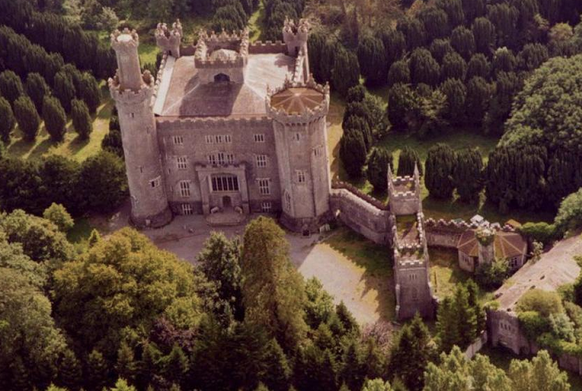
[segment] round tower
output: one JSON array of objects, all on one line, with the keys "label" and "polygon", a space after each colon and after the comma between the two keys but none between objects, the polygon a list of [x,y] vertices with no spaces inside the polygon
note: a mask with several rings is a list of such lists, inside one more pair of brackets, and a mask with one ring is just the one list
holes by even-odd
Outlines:
[{"label": "round tower", "polygon": [[494,245],[495,237],[495,233],[492,229],[485,227],[481,227],[476,230],[475,234],[478,244],[478,257],[479,265],[490,264],[494,261],[495,257]]},{"label": "round tower", "polygon": [[306,83],[296,83],[286,80],[282,88],[268,92],[266,100],[267,112],[273,123],[278,163],[282,201],[282,223],[290,229],[297,232],[310,233],[316,232],[319,228],[330,216],[329,197],[331,188],[327,144],[326,116],[329,109],[329,87],[318,85],[311,79]]},{"label": "round tower", "polygon": [[152,98],[154,90],[154,79],[148,71],[141,73],[138,52],[139,39],[136,32],[126,29],[122,32],[116,31],[111,36],[111,43],[117,57],[118,69],[115,77],[109,79],[109,85],[111,96],[115,100],[118,113],[125,158],[126,169],[132,206],[131,216],[132,223],[139,227],[160,227],[171,221],[172,216],[168,203],[162,172],[162,165],[157,136],[156,124],[152,107]]}]

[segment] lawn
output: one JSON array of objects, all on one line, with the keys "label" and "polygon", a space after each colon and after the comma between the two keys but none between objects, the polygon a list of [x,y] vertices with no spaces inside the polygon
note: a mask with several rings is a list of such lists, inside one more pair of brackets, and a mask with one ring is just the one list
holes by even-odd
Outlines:
[{"label": "lawn", "polygon": [[[42,125],[38,136],[34,142],[27,142],[22,138],[22,134],[18,128],[13,132],[10,144],[7,147],[8,155],[24,159],[38,159],[55,154],[71,158],[81,162],[87,158],[97,153],[101,148],[101,142],[109,130],[109,120],[113,106],[113,101],[107,97],[97,110],[97,114],[94,116],[93,131],[88,140],[81,140],[75,132],[70,120],[67,125],[67,132],[62,142],[58,143],[53,142]],[[103,87],[101,92],[105,93]]]},{"label": "lawn", "polygon": [[388,247],[383,245],[377,245],[347,228],[341,228],[324,241],[332,248],[345,256],[351,262],[356,266],[364,269],[363,280],[365,280],[367,288],[374,289],[378,292],[379,311],[381,319],[388,321],[395,320],[395,294],[394,289],[392,256]]},{"label": "lawn", "polygon": [[260,1],[257,9],[251,16],[248,23],[251,42],[259,41],[263,40],[263,31],[265,27],[264,25],[265,19],[265,7],[263,1]]}]

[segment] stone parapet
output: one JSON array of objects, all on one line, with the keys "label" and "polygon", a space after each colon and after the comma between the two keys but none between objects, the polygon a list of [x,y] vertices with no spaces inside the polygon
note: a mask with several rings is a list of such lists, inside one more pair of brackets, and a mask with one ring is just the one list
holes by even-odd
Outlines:
[{"label": "stone parapet", "polygon": [[287,48],[286,44],[280,41],[274,41],[276,42],[268,41],[262,42],[259,41],[249,44],[249,54],[269,54],[282,53],[287,54]]},{"label": "stone parapet", "polygon": [[[330,98],[329,84],[324,86],[316,83],[311,77],[307,82],[296,82],[286,79],[282,86],[273,90],[267,87],[267,95],[265,99],[266,109],[268,115],[275,120],[284,124],[305,124],[322,118],[326,116],[329,110]],[[281,109],[274,108],[271,104],[271,97],[289,88],[311,88],[323,94],[324,98],[322,102],[313,109],[306,108],[304,112],[299,114],[290,114]]]},{"label": "stone parapet", "polygon": [[154,82],[153,77],[150,72],[146,70],[141,77],[143,82],[141,86],[138,90],[128,89],[123,89],[117,75],[113,78],[108,78],[108,84],[111,96],[119,104],[124,104],[129,105],[138,104],[147,99],[151,100],[154,93]]},{"label": "stone parapet", "polygon": [[369,204],[380,211],[386,211],[389,209],[387,204],[383,203],[375,198],[369,195],[364,193],[354,186],[349,183],[341,181],[333,181],[332,184],[332,189],[336,189],[338,190],[342,189],[346,190],[358,198],[365,201],[366,208]]},{"label": "stone parapet", "polygon": [[267,117],[232,117],[228,118],[220,117],[199,117],[181,118],[157,117],[158,131],[170,130],[168,129],[174,130],[178,128],[182,128],[189,131],[199,128],[206,129],[232,127],[252,127],[263,126],[272,124],[272,120]]}]

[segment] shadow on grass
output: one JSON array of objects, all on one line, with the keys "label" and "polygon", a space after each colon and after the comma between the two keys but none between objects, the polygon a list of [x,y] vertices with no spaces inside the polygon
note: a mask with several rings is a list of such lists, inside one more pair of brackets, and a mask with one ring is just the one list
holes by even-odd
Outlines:
[{"label": "shadow on grass", "polygon": [[94,227],[92,226],[87,218],[80,218],[75,220],[75,224],[72,228],[67,235],[68,240],[72,243],[80,243],[88,240]]},{"label": "shadow on grass", "polygon": [[391,321],[395,319],[395,300],[393,270],[393,263],[391,253],[387,246],[379,245],[373,243],[362,236],[346,228],[340,228],[336,233],[324,241],[333,249],[343,255],[354,264],[364,269],[364,273],[362,278],[364,283],[364,289],[360,296],[366,295],[371,290],[377,291],[379,305],[377,310],[381,319],[385,321]]}]

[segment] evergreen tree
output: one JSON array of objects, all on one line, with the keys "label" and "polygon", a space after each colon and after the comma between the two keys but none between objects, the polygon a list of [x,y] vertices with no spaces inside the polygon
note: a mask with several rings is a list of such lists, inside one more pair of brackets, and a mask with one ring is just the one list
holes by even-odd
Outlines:
[{"label": "evergreen tree", "polygon": [[100,97],[101,95],[98,84],[94,76],[88,73],[84,73],[80,85],[79,94],[80,98],[84,101],[87,106],[90,113],[95,114],[97,109],[100,104]]},{"label": "evergreen tree", "polygon": [[427,40],[430,41],[448,36],[450,32],[448,17],[445,11],[437,7],[431,6],[423,9],[418,13],[418,17],[422,22],[427,36]]},{"label": "evergreen tree", "polygon": [[100,391],[107,385],[108,379],[108,371],[107,362],[99,351],[94,349],[89,355],[87,359],[87,366],[86,383],[85,387],[90,390]]},{"label": "evergreen tree", "polygon": [[446,199],[451,197],[454,189],[453,172],[456,161],[456,154],[447,144],[437,144],[430,148],[428,152],[425,168],[425,184],[431,196],[438,198]]},{"label": "evergreen tree", "polygon": [[467,60],[469,60],[476,50],[476,46],[474,37],[472,31],[463,26],[459,26],[452,31],[451,36],[451,44],[454,49],[463,57]]},{"label": "evergreen tree", "polygon": [[392,166],[392,154],[382,148],[373,148],[370,155],[368,162],[367,177],[369,181],[373,186],[376,192],[386,192],[388,184],[387,181],[388,165]]},{"label": "evergreen tree", "polygon": [[426,33],[423,23],[417,18],[411,17],[405,17],[399,21],[397,26],[397,30],[402,33],[405,38],[406,48],[408,51],[412,51],[419,47],[424,46],[427,40]]},{"label": "evergreen tree", "polygon": [[26,93],[32,100],[34,102],[35,106],[39,112],[42,110],[44,99],[45,96],[50,95],[50,88],[43,77],[38,73],[29,73],[27,76],[25,85]]},{"label": "evergreen tree", "polygon": [[341,381],[351,390],[360,390],[366,377],[366,368],[363,361],[362,353],[357,342],[352,340],[346,351],[340,376]]},{"label": "evergreen tree", "polygon": [[456,320],[455,315],[454,300],[449,295],[443,299],[439,305],[437,313],[436,331],[440,348],[445,351],[450,351],[455,344],[457,344],[460,338],[459,324],[454,323],[453,319]]},{"label": "evergreen tree", "polygon": [[493,59],[493,72],[497,75],[501,72],[513,72],[516,68],[518,63],[513,51],[504,47],[496,49]]},{"label": "evergreen tree", "polygon": [[53,87],[54,95],[58,98],[66,112],[70,114],[72,107],[72,100],[76,97],[76,92],[72,77],[64,71],[60,71],[55,75]]},{"label": "evergreen tree", "polygon": [[80,364],[73,351],[69,349],[66,349],[63,356],[59,371],[59,384],[70,390],[78,390],[80,387],[82,379],[82,369]]},{"label": "evergreen tree", "polygon": [[189,362],[183,350],[179,346],[175,345],[169,355],[165,358],[165,362],[164,375],[166,379],[176,384],[180,384],[185,377],[189,367]]},{"label": "evergreen tree", "polygon": [[18,98],[24,94],[24,89],[20,77],[14,72],[10,70],[4,70],[0,75],[0,96],[4,97],[7,100],[13,105]]},{"label": "evergreen tree", "polygon": [[4,98],[0,96],[0,118],[3,118],[0,122],[0,139],[6,144],[10,143],[10,137],[11,133],[14,128],[16,122],[14,116],[12,109],[9,102]]},{"label": "evergreen tree", "polygon": [[259,324],[266,328],[271,337],[275,337],[284,349],[291,351],[296,350],[299,343],[304,337],[307,327],[304,320],[304,312],[302,306],[305,297],[302,277],[299,273],[291,264],[289,258],[289,245],[284,236],[283,230],[270,218],[260,217],[248,224],[245,230],[241,268],[243,280],[242,288],[245,311],[245,320],[253,324]]},{"label": "evergreen tree", "polygon": [[115,370],[119,377],[125,379],[129,381],[133,381],[136,375],[137,371],[137,364],[135,360],[133,349],[126,343],[122,342],[118,350],[117,355],[117,360],[115,366]]},{"label": "evergreen tree", "polygon": [[456,189],[461,201],[466,202],[473,201],[479,197],[479,194],[483,187],[482,176],[483,166],[482,157],[478,149],[473,148],[471,149],[468,148],[457,152],[457,162],[454,169],[453,175]]},{"label": "evergreen tree", "polygon": [[161,375],[160,365],[161,357],[161,352],[156,348],[152,342],[148,342],[143,348],[142,356],[138,368],[139,368],[138,377],[138,383],[144,388],[152,384],[152,379],[156,376]]},{"label": "evergreen tree", "polygon": [[66,132],[66,114],[58,99],[47,94],[44,98],[42,113],[46,131],[47,131],[54,142],[58,142],[62,141]]},{"label": "evergreen tree", "polygon": [[458,79],[447,79],[441,86],[442,91],[447,97],[449,119],[452,124],[460,124],[464,122],[466,117],[465,107],[467,94],[466,88],[463,82]]},{"label": "evergreen tree", "polygon": [[497,43],[499,47],[515,47],[518,35],[517,28],[517,23],[519,16],[519,10],[508,2],[501,2],[503,3],[492,4],[487,7],[487,19],[491,21],[495,25],[498,41]]},{"label": "evergreen tree", "polygon": [[267,356],[265,357],[268,367],[264,374],[261,376],[262,380],[269,389],[273,391],[288,391],[292,372],[287,359],[282,349],[274,338],[269,344],[267,351]]},{"label": "evergreen tree", "polygon": [[523,360],[524,361],[512,360],[509,370],[508,375],[512,382],[512,391],[525,391],[534,389],[539,390],[565,391],[570,390],[567,374],[559,369],[558,364],[553,361],[547,351],[541,349],[531,361]]},{"label": "evergreen tree", "polygon": [[444,56],[441,70],[442,80],[445,81],[448,79],[453,78],[460,80],[464,80],[467,70],[467,63],[458,53],[454,52],[449,53]]},{"label": "evergreen tree", "polygon": [[410,108],[416,104],[416,95],[410,86],[406,84],[399,83],[394,85],[389,89],[388,96],[387,116],[390,122],[395,129],[403,129],[407,127],[406,116]]},{"label": "evergreen tree", "polygon": [[454,27],[464,23],[465,17],[461,0],[437,0],[437,6],[442,9],[447,13],[449,22],[451,27]]},{"label": "evergreen tree", "polygon": [[429,49],[432,55],[440,64],[448,53],[453,53],[454,51],[448,39],[435,39],[430,45]]},{"label": "evergreen tree", "polygon": [[485,115],[488,109],[493,91],[493,86],[488,83],[484,78],[477,76],[470,79],[467,85],[466,110],[468,119],[475,124],[480,125],[482,124]]},{"label": "evergreen tree", "polygon": [[61,204],[57,204],[53,202],[48,208],[44,210],[43,214],[43,218],[51,222],[57,226],[59,230],[65,234],[72,229],[74,225],[74,221],[71,216],[67,211]]},{"label": "evergreen tree", "polygon": [[538,68],[545,62],[549,59],[549,55],[548,50],[546,46],[539,43],[531,43],[525,45],[522,50],[519,54],[517,58],[518,63],[520,68],[525,71],[533,71]]},{"label": "evergreen tree", "polygon": [[386,65],[385,50],[383,43],[380,39],[372,35],[367,34],[362,37],[358,45],[357,53],[362,75],[365,77],[367,86],[377,86],[381,85],[385,82],[387,69]]},{"label": "evergreen tree", "polygon": [[488,80],[490,73],[490,66],[489,62],[484,54],[478,53],[471,57],[471,59],[468,64],[466,79],[470,80],[474,77],[481,77]]},{"label": "evergreen tree", "polygon": [[468,299],[469,307],[474,309],[476,318],[477,334],[486,329],[486,315],[485,311],[481,305],[479,299],[479,288],[477,284],[470,278],[465,284],[468,294]]},{"label": "evergreen tree", "polygon": [[414,174],[414,170],[415,164],[418,169],[421,176],[423,175],[423,168],[422,163],[418,154],[416,151],[408,146],[406,146],[401,152],[399,156],[397,176],[411,176]]},{"label": "evergreen tree", "polygon": [[465,19],[468,24],[476,18],[483,16],[486,12],[486,0],[472,0],[468,1],[462,1],[463,11]]},{"label": "evergreen tree", "polygon": [[71,115],[74,129],[78,133],[80,138],[84,140],[88,139],[93,129],[93,123],[86,104],[80,100],[74,99],[72,102]]},{"label": "evergreen tree", "polygon": [[88,245],[89,247],[93,247],[96,244],[101,240],[101,237],[99,233],[100,232],[95,229],[94,228],[91,232],[91,233],[88,240]]},{"label": "evergreen tree", "polygon": [[344,48],[338,44],[338,50],[335,56],[335,62],[331,78],[333,86],[341,96],[346,96],[349,89],[359,84],[360,70],[357,56]]},{"label": "evergreen tree", "polygon": [[521,81],[515,73],[511,72],[499,72],[496,77],[497,77],[493,96],[490,102],[489,109],[484,119],[484,126],[486,133],[501,134],[504,130],[504,124],[509,116],[511,111],[512,102],[515,95],[521,88]]},{"label": "evergreen tree", "polygon": [[398,83],[409,84],[411,81],[410,76],[410,72],[409,67],[407,61],[403,60],[398,60],[400,61],[393,62],[389,69],[388,76],[388,85],[393,86]]},{"label": "evergreen tree", "polygon": [[440,67],[439,65],[428,50],[423,48],[418,48],[412,52],[409,63],[411,79],[414,84],[424,83],[430,86],[436,86],[440,79]]},{"label": "evergreen tree", "polygon": [[31,99],[27,96],[20,96],[14,103],[14,115],[25,140],[30,142],[35,140],[38,133],[39,127],[41,120]]},{"label": "evergreen tree", "polygon": [[[491,53],[495,46],[496,38],[495,26],[491,22],[490,20],[485,17],[480,17],[475,19],[471,27],[474,38],[476,51],[483,54],[488,55]],[[480,1],[482,0],[475,0]]]},{"label": "evergreen tree", "polygon": [[345,170],[351,178],[361,178],[363,168],[365,164],[367,154],[363,134],[358,130],[346,129],[340,140],[340,150],[339,155]]},{"label": "evergreen tree", "polygon": [[380,32],[380,38],[384,44],[386,59],[386,64],[392,64],[397,61],[401,60],[404,55],[406,48],[406,42],[404,34],[400,31],[391,29],[387,29]]}]

